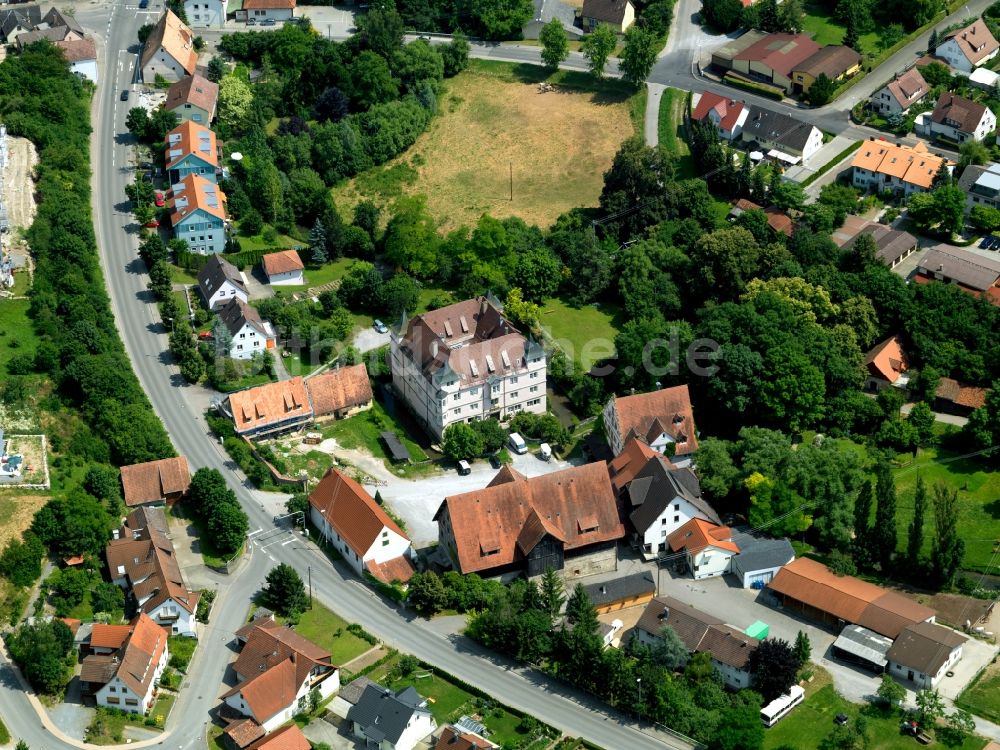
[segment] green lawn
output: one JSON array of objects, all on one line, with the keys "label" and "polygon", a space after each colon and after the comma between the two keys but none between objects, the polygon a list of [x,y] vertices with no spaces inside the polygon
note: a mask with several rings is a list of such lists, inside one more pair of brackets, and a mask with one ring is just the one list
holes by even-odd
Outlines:
[{"label": "green lawn", "polygon": [[174,264],[169,264],[168,266],[170,273],[171,282],[175,284],[197,285],[197,278],[195,273],[184,269]]},{"label": "green lawn", "polygon": [[658,134],[659,144],[677,157],[677,178],[682,179],[688,179],[696,176],[696,169],[687,142],[681,129],[687,104],[687,92],[667,87],[662,94],[659,107],[658,120]]},{"label": "green lawn", "polygon": [[37,345],[37,341],[31,321],[28,316],[29,300],[20,300],[2,299],[0,303],[0,366],[5,367],[12,358],[19,355],[33,356]]},{"label": "green lawn", "polygon": [[165,725],[167,719],[176,701],[177,695],[171,692],[161,691],[154,705],[149,714],[153,719],[157,727],[162,729]]},{"label": "green lawn", "polygon": [[230,747],[225,740],[222,727],[214,726],[210,726],[207,738],[207,744],[208,750],[230,750]]},{"label": "green lawn", "polygon": [[[835,726],[834,717],[839,713],[845,713],[853,721],[863,712],[868,725],[869,739],[868,750],[912,750],[919,746],[913,738],[901,735],[899,731],[900,712],[896,709],[889,712],[883,712],[874,708],[851,703],[836,693],[832,685],[825,685],[773,727],[765,731],[764,750],[775,750],[782,747],[803,748],[819,748]],[[981,750],[986,743],[982,738],[969,737],[962,744],[951,746],[953,750]]]},{"label": "green lawn", "polygon": [[169,665],[180,672],[187,672],[188,667],[198,643],[197,639],[180,636],[170,636],[168,640],[168,649],[170,656]]},{"label": "green lawn", "polygon": [[[345,257],[324,265],[318,269],[307,267],[304,273],[306,285],[291,285],[277,287],[284,297],[296,292],[304,292],[309,288],[321,286],[332,281],[342,279],[359,260]],[[304,262],[309,258],[302,257]]]},{"label": "green lawn", "polygon": [[588,369],[598,360],[614,355],[614,338],[623,322],[620,310],[613,305],[603,304],[599,307],[590,305],[575,309],[559,299],[550,299],[542,307],[539,319],[541,326],[563,350],[569,359]]},{"label": "green lawn", "polygon": [[369,650],[373,646],[347,629],[347,622],[314,600],[313,607],[302,614],[295,628],[296,632],[321,647],[331,652],[332,662],[337,665],[345,664]]},{"label": "green lawn", "polygon": [[995,722],[1000,722],[1000,668],[993,664],[962,692],[956,704],[967,711]]},{"label": "green lawn", "polygon": [[0,744],[7,745],[10,741],[10,735],[8,730],[4,723],[0,720]]},{"label": "green lawn", "polygon": [[239,243],[241,250],[265,250],[273,248],[288,248],[298,246],[303,246],[304,243],[292,237],[286,235],[278,234],[274,241],[270,242],[264,239],[262,235],[247,236],[237,235],[237,239]]},{"label": "green lawn", "polygon": [[409,451],[412,461],[422,461],[427,459],[426,453],[409,437],[405,428],[386,412],[378,401],[374,401],[372,409],[344,420],[339,420],[322,429],[324,438],[335,438],[341,446],[350,449],[365,448],[378,458],[388,459],[384,445],[379,437],[381,432],[388,430],[396,432]]}]

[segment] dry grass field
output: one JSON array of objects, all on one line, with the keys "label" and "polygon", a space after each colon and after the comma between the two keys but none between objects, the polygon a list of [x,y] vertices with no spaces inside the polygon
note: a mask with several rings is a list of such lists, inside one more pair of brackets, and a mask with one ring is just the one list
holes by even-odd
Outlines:
[{"label": "dry grass field", "polygon": [[[500,217],[514,215],[545,229],[563,212],[575,207],[596,205],[606,172],[620,144],[635,132],[632,109],[638,109],[628,89],[616,80],[597,84],[588,75],[560,72],[548,78],[556,89],[542,91],[540,73],[512,65],[474,61],[469,70],[447,82],[438,102],[442,112],[408,152],[395,161],[361,175],[332,191],[342,214],[349,217],[354,205],[364,197],[386,206],[401,194],[426,194],[429,208],[444,230],[473,225],[484,212]],[[509,199],[513,174],[513,200]]]},{"label": "dry grass field", "polygon": [[11,539],[18,538],[30,526],[36,512],[45,505],[50,497],[41,495],[21,494],[15,491],[10,490],[0,493],[0,550],[4,549]]}]

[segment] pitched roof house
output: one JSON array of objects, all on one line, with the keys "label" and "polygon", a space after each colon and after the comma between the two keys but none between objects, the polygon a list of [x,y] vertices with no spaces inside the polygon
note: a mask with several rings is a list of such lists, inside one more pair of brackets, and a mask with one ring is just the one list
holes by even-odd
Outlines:
[{"label": "pitched roof house", "polygon": [[554,19],[558,21],[570,40],[579,40],[584,33],[581,25],[576,24],[577,8],[561,0],[533,0],[533,13],[531,19],[522,28],[522,38],[531,40],[538,39],[542,28]]},{"label": "pitched roof house", "polygon": [[330,469],[309,496],[310,516],[313,523],[360,576],[366,573],[385,583],[407,582],[414,572],[410,540],[404,532],[357,482],[337,469]]},{"label": "pitched roof house", "polygon": [[475,733],[453,726],[448,726],[443,729],[433,750],[491,750],[498,746]]},{"label": "pitched roof house", "polygon": [[262,265],[270,285],[301,285],[305,283],[304,276],[304,265],[298,253],[294,250],[285,250],[267,254],[262,257]]},{"label": "pitched roof house", "polygon": [[792,71],[820,49],[819,45],[807,34],[769,33],[752,30],[712,52],[712,64],[725,70],[733,70],[745,75],[763,79],[785,90],[790,90],[792,86]]},{"label": "pitched roof house", "polygon": [[0,9],[0,40],[9,43],[16,41],[17,36],[34,30],[41,21],[41,7],[37,5],[8,5]]},{"label": "pitched roof house", "polygon": [[234,422],[236,434],[247,437],[258,437],[273,436],[298,429],[312,421],[313,413],[302,376],[296,376],[288,380],[265,384],[232,393],[225,403]]},{"label": "pitched roof house", "polygon": [[819,49],[807,58],[793,67],[792,72],[793,89],[797,92],[808,92],[814,82],[820,75],[824,75],[831,81],[841,81],[855,74],[860,70],[862,58],[860,54],[851,48],[843,45],[828,45]]},{"label": "pitched roof house", "polygon": [[176,114],[181,121],[189,120],[206,125],[212,121],[215,117],[219,88],[218,84],[211,81],[196,72],[172,84],[167,92],[164,108]]},{"label": "pitched roof house", "polygon": [[814,126],[784,113],[753,105],[743,126],[741,137],[744,143],[757,144],[757,148],[766,152],[768,156],[787,164],[795,164],[809,159],[822,148],[823,143],[822,132]]},{"label": "pitched roof house", "polygon": [[155,704],[154,691],[168,659],[167,633],[144,613],[140,613],[127,628],[127,635],[113,654],[92,654],[85,657],[82,662],[80,679],[95,695],[98,705],[131,713],[145,714]]},{"label": "pitched roof house", "polygon": [[614,611],[644,604],[650,601],[656,592],[656,583],[651,572],[644,571],[629,575],[621,576],[598,583],[584,584],[584,589],[598,614],[604,614]]},{"label": "pitched roof house", "polygon": [[857,624],[882,635],[894,639],[907,627],[919,622],[934,622],[935,611],[900,594],[850,576],[837,576],[824,565],[809,558],[799,558],[782,568],[767,586],[784,605],[809,617],[840,629],[847,624]]},{"label": "pitched roof house", "polygon": [[886,654],[889,673],[916,686],[917,689],[930,689],[936,686],[942,677],[962,657],[962,647],[968,639],[956,631],[928,622],[919,622],[904,628],[899,634]]},{"label": "pitched roof house", "polygon": [[871,98],[873,108],[883,115],[904,114],[927,94],[930,88],[915,65],[905,72],[898,75],[885,86],[874,93]]},{"label": "pitched roof house", "polygon": [[373,394],[366,367],[363,363],[344,367],[338,367],[306,379],[305,384],[316,420],[335,418],[342,419],[370,408],[373,400]]},{"label": "pitched roof house", "polygon": [[727,217],[734,220],[748,210],[759,210],[765,213],[769,227],[775,232],[791,237],[794,227],[792,219],[785,213],[775,206],[763,207],[745,198],[740,198],[734,204]]},{"label": "pitched roof house", "polygon": [[720,138],[731,140],[739,136],[749,113],[749,108],[744,102],[719,95],[709,91],[703,91],[691,115],[692,121],[702,122],[708,119],[718,130]]},{"label": "pitched roof house", "polygon": [[761,588],[768,583],[781,568],[795,559],[794,549],[788,539],[774,539],[755,536],[745,532],[734,532],[732,539],[739,549],[739,554],[732,558],[729,571],[740,583],[743,588]]},{"label": "pitched roof house", "polygon": [[439,526],[439,539],[461,573],[489,571],[492,575],[511,569],[526,569],[529,576],[541,574],[548,567],[577,571],[607,565],[624,533],[606,466],[600,462],[569,468],[529,479],[507,466],[484,489],[446,497],[434,516]]},{"label": "pitched roof house", "polygon": [[211,255],[206,263],[199,272],[197,279],[200,292],[210,310],[214,310],[232,298],[237,298],[246,303],[249,298],[249,293],[242,273],[231,263],[220,255]]},{"label": "pitched roof house", "polygon": [[667,445],[673,445],[672,463],[679,466],[688,465],[698,446],[689,389],[686,384],[669,388],[660,389],[647,393],[620,397],[612,396],[603,412],[604,421],[609,446],[615,456],[621,453],[627,440],[633,436],[643,438],[652,449],[661,454],[665,452]]},{"label": "pitched roof house", "polygon": [[584,31],[593,31],[598,25],[606,25],[612,28],[616,33],[623,34],[635,21],[635,8],[630,0],[584,0],[580,14]]},{"label": "pitched roof house", "polygon": [[950,66],[960,72],[969,73],[976,67],[995,57],[1000,49],[1000,43],[995,39],[982,19],[978,17],[973,23],[966,27],[949,32],[938,44],[934,54],[947,61]]},{"label": "pitched roof house", "polygon": [[732,531],[727,527],[695,517],[691,519],[668,535],[667,544],[672,552],[684,552],[689,569],[696,580],[720,575],[729,572],[732,559],[741,551],[732,538]]},{"label": "pitched roof house", "polygon": [[218,311],[219,317],[228,330],[232,340],[228,354],[231,359],[250,359],[255,355],[274,348],[276,344],[276,335],[270,323],[262,319],[257,309],[236,297],[228,300]]},{"label": "pitched roof house", "polygon": [[158,75],[169,81],[178,81],[185,75],[195,74],[197,63],[197,54],[194,48],[194,35],[191,29],[178,18],[169,8],[154,27],[144,45],[141,57],[141,68],[143,80],[148,84],[152,84]]},{"label": "pitched roof house", "polygon": [[407,687],[395,693],[376,684],[368,684],[358,702],[349,709],[346,719],[352,723],[354,737],[365,740],[366,746],[376,746],[385,750],[412,750],[415,744],[435,730],[436,723],[427,705],[427,701],[412,687]]},{"label": "pitched roof house", "polygon": [[852,249],[858,237],[864,234],[871,236],[877,245],[876,257],[888,266],[894,267],[918,249],[918,240],[911,233],[894,229],[890,226],[866,220],[853,214],[848,214],[842,226],[833,231],[831,238],[838,247]]},{"label": "pitched roof house", "polygon": [[317,689],[322,699],[339,690],[339,668],[332,664],[330,653],[292,630],[275,622],[272,617],[256,619],[236,633],[242,648],[233,666],[240,683],[223,696],[225,704],[254,721],[266,732],[270,732],[304,709],[310,693]]},{"label": "pitched roof house", "polygon": [[858,188],[879,190],[890,189],[907,195],[931,189],[935,176],[943,164],[951,165],[945,158],[930,153],[922,140],[913,146],[899,145],[872,137],[856,151],[851,164],[853,185]]},{"label": "pitched roof house", "polygon": [[243,0],[241,10],[236,12],[236,20],[252,20],[258,22],[265,20],[286,21],[293,18],[297,0]]},{"label": "pitched roof house", "polygon": [[928,250],[918,264],[919,275],[915,279],[918,283],[933,280],[956,284],[965,291],[978,295],[985,294],[988,301],[999,304],[997,286],[1000,281],[1000,261],[959,248],[945,245],[938,245]]},{"label": "pitched roof house", "polygon": [[225,229],[227,197],[215,183],[199,174],[189,173],[171,187],[170,214],[171,224],[176,238],[184,241],[191,252],[202,255],[218,254],[224,252],[227,238]]},{"label": "pitched roof house", "polygon": [[144,505],[172,505],[186,494],[190,483],[190,474],[187,459],[182,456],[121,467],[120,472],[126,506],[133,507]]},{"label": "pitched roof house", "polygon": [[200,593],[189,590],[181,572],[169,533],[163,509],[142,506],[129,513],[121,529],[115,531],[115,538],[106,545],[105,554],[112,581],[128,590],[128,605],[133,606],[176,634],[197,637],[196,611]]},{"label": "pitched roof house", "polygon": [[919,116],[915,125],[916,132],[929,137],[941,137],[953,142],[960,143],[970,140],[981,141],[996,129],[996,116],[989,108],[979,103],[944,91],[938,98],[935,109],[929,116],[925,113]]},{"label": "pitched roof house", "polygon": [[212,182],[216,182],[216,171],[219,165],[218,156],[218,146],[214,132],[193,120],[186,120],[165,135],[165,160],[171,184],[176,184],[190,174],[197,174]]},{"label": "pitched roof house", "polygon": [[311,750],[312,746],[296,723],[281,728],[257,740],[245,748],[245,750]]},{"label": "pitched roof house", "polygon": [[70,71],[86,78],[94,83],[98,83],[97,54],[95,41],[91,38],[77,39],[64,38],[53,43],[62,51],[64,57],[70,65]]},{"label": "pitched roof house", "polygon": [[966,385],[954,379],[941,377],[935,395],[935,411],[942,411],[967,417],[973,411],[984,406],[991,389]]},{"label": "pitched roof house", "polygon": [[867,386],[873,390],[888,385],[903,387],[908,383],[909,379],[906,373],[909,368],[908,358],[904,350],[899,336],[891,336],[878,344],[867,353],[864,360],[864,364],[868,372],[868,381]]}]

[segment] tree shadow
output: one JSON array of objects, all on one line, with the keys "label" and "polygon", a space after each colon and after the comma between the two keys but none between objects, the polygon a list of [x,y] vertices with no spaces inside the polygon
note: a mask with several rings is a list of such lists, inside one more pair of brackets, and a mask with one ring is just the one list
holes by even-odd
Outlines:
[{"label": "tree shadow", "polygon": [[984,504],[983,508],[993,519],[1000,519],[1000,499]]}]

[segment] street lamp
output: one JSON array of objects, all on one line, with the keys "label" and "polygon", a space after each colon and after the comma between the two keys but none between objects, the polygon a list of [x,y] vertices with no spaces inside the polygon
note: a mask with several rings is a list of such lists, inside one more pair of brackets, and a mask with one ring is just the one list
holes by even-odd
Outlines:
[{"label": "street lamp", "polygon": [[638,699],[637,712],[641,718],[642,694],[642,684],[641,686],[642,677],[635,679],[638,687]]},{"label": "street lamp", "polygon": [[171,327],[171,331],[173,334],[174,330],[174,321],[173,317],[168,317],[167,319],[169,322]]}]

